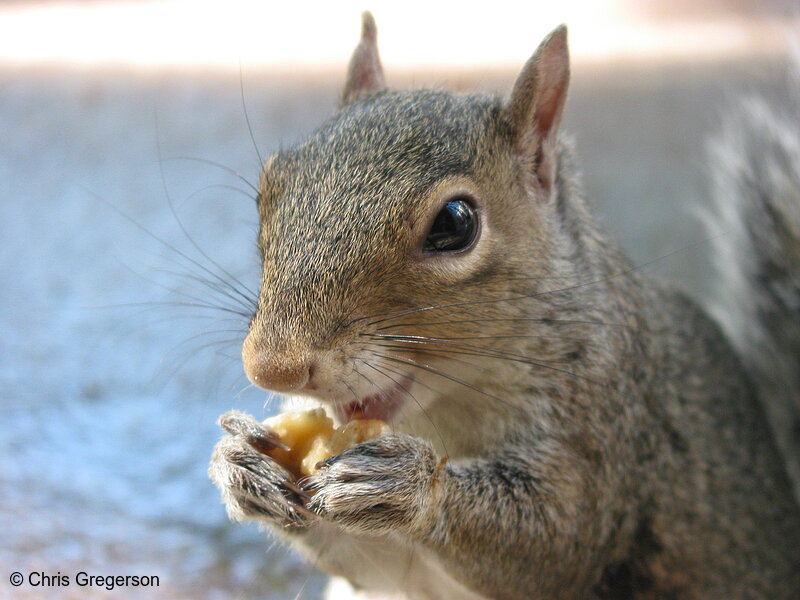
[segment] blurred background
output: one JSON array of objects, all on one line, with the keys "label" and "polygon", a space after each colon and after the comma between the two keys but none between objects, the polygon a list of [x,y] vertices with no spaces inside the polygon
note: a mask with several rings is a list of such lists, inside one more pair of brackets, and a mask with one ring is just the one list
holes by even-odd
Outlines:
[{"label": "blurred background", "polygon": [[[783,87],[783,63],[800,36],[796,0],[717,0],[495,1],[474,7],[448,1],[279,3],[238,0],[66,1],[7,0],[0,5],[0,481],[0,598],[82,598],[257,599],[317,597],[322,579],[312,568],[251,526],[230,525],[205,469],[217,437],[216,416],[233,407],[265,418],[277,408],[276,401],[249,386],[239,366],[239,345],[247,323],[248,302],[258,286],[254,192],[261,157],[302,138],[332,114],[349,55],[358,38],[362,9],[374,11],[387,80],[397,87],[437,86],[505,93],[543,35],[561,22],[568,23],[575,66],[565,127],[576,139],[588,193],[605,225],[643,268],[703,299],[711,279],[707,238],[696,216],[705,204],[705,142],[717,129],[723,107],[744,92],[778,93]],[[11,571],[31,572],[159,575],[158,589],[9,586]]]}]

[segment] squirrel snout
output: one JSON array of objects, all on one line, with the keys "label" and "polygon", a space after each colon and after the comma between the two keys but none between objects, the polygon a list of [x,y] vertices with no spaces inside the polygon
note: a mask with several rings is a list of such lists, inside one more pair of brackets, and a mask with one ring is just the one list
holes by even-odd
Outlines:
[{"label": "squirrel snout", "polygon": [[275,351],[271,352],[264,349],[255,347],[250,338],[246,338],[242,351],[243,366],[248,379],[255,385],[261,388],[277,392],[294,392],[313,389],[313,378],[315,370],[315,360],[310,354],[303,352]]},{"label": "squirrel snout", "polygon": [[289,361],[277,361],[258,356],[250,360],[244,359],[244,370],[249,380],[255,385],[261,388],[277,392],[295,392],[305,389],[310,389],[314,366],[311,360]]}]

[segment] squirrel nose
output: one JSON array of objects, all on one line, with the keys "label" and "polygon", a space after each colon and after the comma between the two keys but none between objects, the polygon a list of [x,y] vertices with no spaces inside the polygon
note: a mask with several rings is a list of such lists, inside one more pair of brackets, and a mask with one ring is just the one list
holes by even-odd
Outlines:
[{"label": "squirrel nose", "polygon": [[249,380],[255,385],[264,389],[282,393],[295,392],[305,389],[312,389],[312,380],[314,373],[314,359],[308,353],[287,348],[273,351],[264,347],[253,338],[248,336],[243,344],[242,355],[244,370]]},{"label": "squirrel nose", "polygon": [[277,392],[295,392],[307,387],[310,381],[313,368],[308,361],[301,361],[296,363],[270,360],[244,360],[244,366],[245,372],[251,382],[259,387]]}]

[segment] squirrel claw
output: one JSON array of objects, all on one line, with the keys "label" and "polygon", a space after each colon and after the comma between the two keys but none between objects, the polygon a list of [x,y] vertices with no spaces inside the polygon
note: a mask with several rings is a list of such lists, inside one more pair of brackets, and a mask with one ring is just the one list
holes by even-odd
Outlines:
[{"label": "squirrel claw", "polygon": [[257,429],[255,428],[245,435],[246,442],[262,454],[266,454],[275,448],[279,448],[288,452],[291,448],[279,440],[275,434],[263,426]]},{"label": "squirrel claw", "polygon": [[281,441],[275,433],[251,416],[241,412],[233,410],[226,413],[221,416],[218,421],[223,430],[232,435],[240,435],[245,438],[248,444],[260,453],[266,454],[277,447],[286,451],[290,451],[289,447]]},{"label": "squirrel claw", "polygon": [[293,483],[289,481],[281,481],[278,485],[283,488],[283,489],[292,493],[299,497],[302,501],[306,502],[311,500],[311,496],[308,494],[300,487]]},{"label": "squirrel claw", "polygon": [[307,478],[300,482],[300,488],[303,492],[307,494],[316,492],[321,488],[321,484],[318,479],[311,478]]},{"label": "squirrel claw", "polygon": [[314,465],[314,470],[322,470],[327,468],[331,466],[335,462],[339,459],[340,455],[334,455],[319,461]]}]

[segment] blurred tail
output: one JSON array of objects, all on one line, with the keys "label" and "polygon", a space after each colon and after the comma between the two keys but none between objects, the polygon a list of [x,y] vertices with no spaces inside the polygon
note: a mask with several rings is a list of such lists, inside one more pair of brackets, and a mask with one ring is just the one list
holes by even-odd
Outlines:
[{"label": "blurred tail", "polygon": [[799,63],[789,85],[790,91],[779,106],[754,98],[745,100],[728,117],[721,135],[712,145],[713,201],[712,225],[716,231],[716,257],[721,278],[714,312],[753,376],[787,462],[796,489],[800,491],[800,67]]}]

